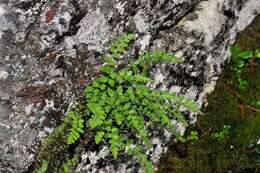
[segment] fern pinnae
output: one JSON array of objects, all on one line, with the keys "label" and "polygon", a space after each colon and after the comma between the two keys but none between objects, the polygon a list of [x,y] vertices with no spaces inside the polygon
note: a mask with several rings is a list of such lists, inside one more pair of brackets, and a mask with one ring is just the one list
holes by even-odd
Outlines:
[{"label": "fern pinnae", "polygon": [[80,117],[78,113],[74,112],[69,112],[65,118],[69,123],[70,121],[71,127],[67,136],[67,142],[68,144],[72,144],[76,142],[80,137],[80,134],[84,133],[84,120]]},{"label": "fern pinnae", "polygon": [[[151,66],[157,62],[167,63],[172,62],[180,64],[181,60],[173,55],[161,50],[148,51],[140,55],[137,60],[131,62],[130,65],[119,69],[116,66],[116,60],[123,54],[130,44],[135,38],[135,34],[128,34],[121,37],[110,46],[110,54],[102,57],[106,64],[100,70],[102,75],[94,80],[85,88],[84,93],[86,101],[85,107],[88,112],[88,116],[84,116],[85,120],[77,114],[71,113],[67,116],[71,121],[71,128],[67,139],[67,143],[72,144],[79,139],[83,131],[83,125],[86,120],[86,126],[92,130],[94,135],[95,143],[98,144],[104,141],[109,143],[111,152],[114,158],[118,158],[119,154],[126,150],[131,155],[137,156],[139,162],[144,168],[147,173],[152,173],[153,171],[151,162],[147,158],[143,150],[151,147],[151,143],[148,128],[151,125],[168,128],[172,134],[176,136],[179,140],[184,141],[184,139],[174,126],[171,121],[175,120],[186,125],[187,123],[185,118],[179,111],[179,107],[185,107],[191,111],[200,113],[200,111],[193,102],[185,98],[174,93],[170,93],[167,91],[161,91],[157,89],[150,89],[146,87],[148,82],[152,81],[149,75]],[[124,135],[128,132],[135,135],[134,136]],[[130,148],[128,146],[135,146]]]}]

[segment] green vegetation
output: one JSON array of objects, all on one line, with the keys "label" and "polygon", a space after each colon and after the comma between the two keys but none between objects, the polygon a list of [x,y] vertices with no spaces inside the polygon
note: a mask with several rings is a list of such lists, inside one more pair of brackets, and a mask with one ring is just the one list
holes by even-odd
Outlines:
[{"label": "green vegetation", "polygon": [[[187,125],[185,118],[179,111],[181,106],[193,112],[201,113],[195,104],[190,100],[182,96],[172,93],[155,89],[150,89],[146,87],[147,83],[152,81],[149,75],[150,68],[153,64],[161,62],[170,63],[172,62],[177,63],[183,62],[176,57],[160,50],[148,51],[141,55],[135,60],[131,60],[128,66],[120,69],[116,68],[116,61],[124,53],[130,42],[134,40],[134,34],[129,34],[121,37],[113,43],[110,49],[111,54],[102,57],[106,63],[101,69],[102,75],[94,80],[85,88],[84,93],[86,103],[85,108],[86,115],[84,120],[75,112],[71,112],[67,115],[72,119],[72,127],[67,138],[67,144],[74,144],[80,137],[80,133],[83,133],[83,123],[86,122],[87,128],[90,128],[94,134],[96,144],[106,141],[110,144],[111,153],[115,159],[118,158],[118,155],[125,152],[130,155],[137,156],[140,163],[148,173],[153,172],[152,165],[144,153],[151,145],[149,137],[148,126],[157,126],[161,128],[167,127],[180,141],[186,140],[177,131],[172,124],[170,120],[175,119],[184,124]],[[129,134],[132,134],[130,138]]]},{"label": "green vegetation", "polygon": [[69,160],[65,163],[63,165],[59,171],[59,173],[72,173],[73,172],[72,168],[75,168],[77,163],[76,159],[71,159]]},{"label": "green vegetation", "polygon": [[260,58],[260,52],[258,49],[254,51],[246,50],[241,51],[239,44],[234,44],[236,45],[232,46],[230,50],[231,54],[231,59],[234,65],[233,70],[234,68],[234,73],[236,78],[235,78],[238,83],[238,88],[242,90],[245,90],[249,85],[247,81],[242,79],[241,78],[241,73],[245,66],[248,61],[252,66],[252,63],[257,59],[255,58]]},{"label": "green vegetation", "polygon": [[[78,145],[68,145],[67,143],[71,142],[68,137],[69,135],[73,136],[73,129],[80,129],[82,126],[79,120],[83,113],[82,106],[78,105],[75,105],[74,112],[76,112],[79,114],[68,113],[63,122],[51,133],[46,137],[40,147],[36,157],[36,161],[35,170],[39,170],[40,168],[43,172],[62,173],[67,172],[75,168],[77,162],[82,149],[86,146],[88,141],[86,140]],[[42,165],[46,165],[46,162],[48,162],[48,166],[46,169],[42,169]],[[78,132],[81,130],[75,130]]]},{"label": "green vegetation", "polygon": [[189,140],[198,140],[199,139],[199,135],[197,131],[191,131],[189,136],[186,138]]},{"label": "green vegetation", "polygon": [[214,135],[215,138],[219,141],[225,140],[228,136],[230,132],[230,128],[232,128],[228,125],[224,125],[223,129],[219,132],[216,132]]},{"label": "green vegetation", "polygon": [[48,161],[44,160],[43,161],[41,167],[34,172],[37,173],[46,173],[48,168]]},{"label": "green vegetation", "polygon": [[252,151],[250,154],[250,159],[251,159],[257,163],[259,166],[260,164],[260,144],[258,143],[250,146],[249,147]]},{"label": "green vegetation", "polygon": [[84,133],[83,129],[84,127],[84,121],[79,115],[76,111],[72,112],[69,112],[66,117],[65,120],[66,122],[67,120],[67,123],[71,122],[71,126],[70,131],[67,137],[67,144],[71,144],[75,143],[78,138],[79,140],[80,134]]},{"label": "green vegetation", "polygon": [[[159,173],[166,173],[225,173],[230,170],[237,173],[252,172],[260,172],[259,157],[259,144],[256,143],[260,138],[260,112],[256,111],[259,107],[249,106],[255,108],[253,109],[246,106],[251,104],[252,100],[260,100],[260,70],[254,75],[248,72],[244,72],[244,76],[250,85],[245,92],[235,90],[236,81],[234,82],[235,77],[232,70],[228,67],[226,67],[225,71],[220,78],[216,86],[215,90],[208,98],[209,105],[203,109],[204,115],[200,116],[194,128],[197,129],[200,135],[198,140],[191,140],[184,143],[179,143],[174,145],[170,148],[169,152],[162,156],[159,167]],[[260,68],[260,63],[258,63],[257,68]]]},{"label": "green vegetation", "polygon": [[36,158],[37,162],[36,168],[37,167],[39,167],[37,165],[42,165],[45,160],[48,161],[48,168],[49,170],[53,170],[53,172],[56,172],[63,163],[63,161],[67,159],[68,155],[69,147],[66,143],[66,137],[65,139],[66,130],[69,126],[69,124],[63,123],[55,129],[43,142],[40,148]]},{"label": "green vegetation", "polygon": [[[146,51],[138,57],[125,57],[124,53],[131,43],[136,37],[132,34],[128,34],[121,37],[112,44],[109,49],[109,54],[102,56],[105,64],[100,70],[102,74],[87,85],[78,102],[74,107],[73,110],[66,115],[63,122],[45,139],[40,148],[36,160],[37,160],[35,169],[39,168],[45,172],[51,172],[66,173],[73,172],[78,162],[79,154],[82,149],[87,146],[88,140],[94,139],[96,144],[104,144],[108,143],[112,154],[115,159],[121,154],[125,153],[131,156],[137,157],[139,162],[144,168],[147,173],[154,173],[152,164],[144,153],[151,147],[149,127],[167,128],[173,134],[181,141],[185,141],[185,139],[175,128],[170,121],[174,119],[187,126],[186,118],[179,112],[180,108],[185,108],[190,111],[197,113],[201,113],[194,102],[182,96],[178,96],[176,93],[146,88],[147,84],[154,81],[150,77],[150,69],[154,64],[162,62],[165,63],[182,63],[180,59],[164,51],[160,50]],[[119,67],[117,62],[120,58],[125,61],[125,65]],[[46,160],[49,166],[43,170],[40,165],[44,165]]]}]

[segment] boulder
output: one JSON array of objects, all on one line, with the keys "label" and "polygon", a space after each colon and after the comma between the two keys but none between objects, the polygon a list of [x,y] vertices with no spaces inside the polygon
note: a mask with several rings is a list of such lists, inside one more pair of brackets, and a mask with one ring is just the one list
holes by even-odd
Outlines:
[{"label": "boulder", "polygon": [[[15,173],[26,172],[32,164],[40,142],[61,122],[63,117],[80,93],[85,85],[99,74],[99,67],[103,64],[100,55],[105,52],[109,42],[124,33],[133,32],[137,34],[138,38],[133,47],[135,51],[140,53],[146,49],[162,48],[184,59],[184,63],[180,65],[156,65],[152,74],[156,82],[156,86],[161,89],[168,89],[187,96],[195,101],[201,106],[205,95],[214,89],[215,82],[222,70],[223,65],[229,56],[228,47],[234,43],[238,33],[244,30],[260,12],[260,0],[206,0],[72,0],[0,0],[0,145],[0,172]],[[136,164],[135,159],[131,160],[107,161],[103,164],[98,164],[99,160],[107,156],[107,147],[105,146],[99,151],[85,151],[82,155],[81,163],[78,165],[77,172],[123,172],[139,172],[143,171]],[[158,137],[154,134],[153,142],[155,146],[147,153],[155,165],[163,152],[167,151],[167,144],[171,137],[166,132],[164,137]],[[197,120],[194,115],[190,115],[191,123]],[[181,132],[186,128],[180,127]]]}]

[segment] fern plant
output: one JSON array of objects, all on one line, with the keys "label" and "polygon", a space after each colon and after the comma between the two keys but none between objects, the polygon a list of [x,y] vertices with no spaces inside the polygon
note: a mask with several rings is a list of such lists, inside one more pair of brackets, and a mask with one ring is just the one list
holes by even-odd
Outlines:
[{"label": "fern plant", "polygon": [[76,142],[79,138],[81,133],[84,133],[84,121],[79,115],[76,111],[72,112],[69,112],[66,117],[65,120],[66,121],[70,122],[71,126],[70,130],[67,136],[67,144],[72,144]]},{"label": "fern plant", "polygon": [[[180,59],[170,54],[160,50],[148,51],[139,56],[136,60],[132,60],[129,65],[121,69],[116,69],[116,61],[124,52],[130,43],[135,38],[133,34],[128,34],[121,37],[113,43],[110,49],[111,54],[102,57],[106,63],[101,69],[102,75],[94,80],[85,88],[84,93],[86,101],[86,108],[89,114],[85,120],[88,128],[92,129],[95,136],[96,145],[106,140],[109,143],[112,155],[116,159],[120,153],[127,153],[137,157],[139,162],[144,168],[147,173],[152,173],[153,171],[151,162],[147,158],[144,152],[151,147],[151,145],[148,127],[153,126],[157,126],[162,128],[166,128],[180,140],[185,141],[181,134],[175,128],[170,121],[174,119],[184,124],[187,124],[185,117],[178,111],[183,107],[193,112],[201,113],[199,109],[194,102],[182,96],[179,96],[175,93],[170,93],[167,91],[163,91],[156,89],[150,89],[146,87],[147,83],[152,81],[149,75],[149,71],[152,65],[159,62],[173,63],[182,63]],[[74,143],[79,137],[80,133],[83,133],[83,124],[84,120],[79,117],[75,113],[71,112],[68,116],[72,118],[72,128],[67,139],[68,144]]]}]

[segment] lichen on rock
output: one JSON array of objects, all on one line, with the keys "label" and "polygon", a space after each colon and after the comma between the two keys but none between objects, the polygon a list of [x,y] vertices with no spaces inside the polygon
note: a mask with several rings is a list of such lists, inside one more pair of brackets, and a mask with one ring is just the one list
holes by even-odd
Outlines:
[{"label": "lichen on rock", "polygon": [[[222,70],[224,62],[228,57],[227,49],[235,40],[236,35],[252,22],[259,11],[260,1],[256,0],[235,1],[231,0],[219,1],[211,0],[207,1],[197,0],[159,0],[155,1],[149,0],[97,0],[25,0],[21,1],[11,0],[3,0],[0,4],[0,141],[0,172],[26,172],[35,161],[35,155],[40,151],[39,147],[44,138],[62,123],[63,118],[72,102],[78,97],[85,85],[99,75],[99,68],[102,64],[100,56],[105,50],[110,41],[122,34],[130,32],[135,33],[139,36],[136,43],[128,54],[134,55],[140,53],[146,49],[161,48],[183,57],[184,65],[156,65],[152,74],[157,81],[157,88],[174,90],[195,100],[201,105],[208,88],[212,88]],[[110,159],[105,160],[100,157],[104,154],[95,147],[91,155],[97,160],[97,164],[89,164],[87,156],[91,151],[81,152],[82,159],[76,171],[81,172],[85,166],[94,170],[116,172],[136,172],[141,171],[134,160],[123,158],[117,161]],[[169,135],[160,139],[154,136],[154,148],[148,154],[156,164],[162,153],[167,150],[167,142],[172,140]],[[211,10],[209,15],[206,7]]]}]

